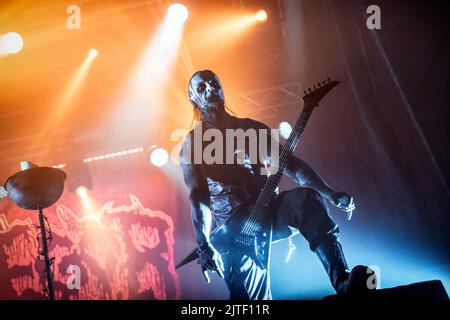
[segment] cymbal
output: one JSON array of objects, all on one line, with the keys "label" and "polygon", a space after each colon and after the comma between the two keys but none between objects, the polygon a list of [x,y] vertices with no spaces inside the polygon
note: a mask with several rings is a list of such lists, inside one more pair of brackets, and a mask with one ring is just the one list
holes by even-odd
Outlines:
[{"label": "cymbal", "polygon": [[57,168],[45,167],[36,167],[21,171],[8,178],[5,184],[5,187],[11,200],[23,209],[34,210],[43,209],[48,207],[55,203],[60,197],[64,189],[64,183],[66,176],[65,172]]}]

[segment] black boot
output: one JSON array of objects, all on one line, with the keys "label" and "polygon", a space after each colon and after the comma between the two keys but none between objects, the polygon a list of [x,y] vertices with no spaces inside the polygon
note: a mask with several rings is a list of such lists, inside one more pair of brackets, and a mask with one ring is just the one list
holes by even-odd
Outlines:
[{"label": "black boot", "polygon": [[342,294],[346,293],[347,285],[350,274],[347,263],[344,256],[341,245],[338,240],[337,236],[331,235],[325,238],[314,250],[324,267],[330,279],[332,285],[338,294]]},{"label": "black boot", "polygon": [[353,268],[350,273],[337,234],[332,235],[328,236],[316,247],[315,252],[319,258],[323,265],[337,294],[339,295],[346,294],[355,294],[359,295],[367,293],[369,289],[368,281],[369,277],[373,275],[373,271],[367,267],[360,265]]}]

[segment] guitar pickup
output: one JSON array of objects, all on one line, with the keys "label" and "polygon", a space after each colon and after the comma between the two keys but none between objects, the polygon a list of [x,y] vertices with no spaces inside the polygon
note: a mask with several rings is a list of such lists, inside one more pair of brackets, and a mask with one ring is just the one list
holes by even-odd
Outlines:
[{"label": "guitar pickup", "polygon": [[246,246],[251,246],[252,244],[252,239],[248,237],[242,236],[241,235],[237,237],[236,240],[239,243]]}]

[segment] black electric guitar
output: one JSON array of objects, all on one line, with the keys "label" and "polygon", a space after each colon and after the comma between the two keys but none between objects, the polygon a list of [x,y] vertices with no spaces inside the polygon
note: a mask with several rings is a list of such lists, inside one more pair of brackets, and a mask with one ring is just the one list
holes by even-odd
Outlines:
[{"label": "black electric guitar", "polygon": [[[304,107],[294,126],[292,131],[287,141],[283,147],[278,160],[278,172],[269,176],[254,206],[246,210],[242,210],[232,215],[220,226],[211,233],[210,240],[213,246],[221,253],[242,249],[248,254],[250,254],[256,263],[261,267],[267,269],[269,265],[272,236],[272,221],[269,211],[269,207],[283,173],[287,165],[299,142],[302,133],[314,108],[317,107],[322,98],[333,88],[340,82],[334,81],[328,79],[321,82],[304,92],[303,100],[304,102]],[[198,259],[198,252],[195,250],[176,266],[176,269],[192,261]]]}]

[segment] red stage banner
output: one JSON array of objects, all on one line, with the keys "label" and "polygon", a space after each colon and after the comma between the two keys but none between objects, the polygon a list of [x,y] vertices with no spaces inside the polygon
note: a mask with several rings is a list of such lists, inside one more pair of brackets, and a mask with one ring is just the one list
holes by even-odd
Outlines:
[{"label": "red stage banner", "polygon": [[[56,299],[176,299],[180,297],[180,287],[174,264],[174,236],[176,205],[171,199],[170,181],[163,173],[132,159],[126,162],[125,158],[120,160],[121,166],[117,167],[117,159],[105,165],[91,164],[91,170],[94,188],[87,199],[81,199],[66,190],[58,202],[44,211],[50,225],[53,238],[49,247],[50,257],[54,257],[54,286]],[[43,286],[45,284],[44,263],[36,259],[38,248],[37,235],[38,213],[21,209],[7,199],[0,204],[0,299],[44,299]]]}]

